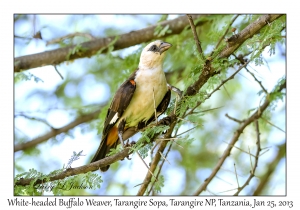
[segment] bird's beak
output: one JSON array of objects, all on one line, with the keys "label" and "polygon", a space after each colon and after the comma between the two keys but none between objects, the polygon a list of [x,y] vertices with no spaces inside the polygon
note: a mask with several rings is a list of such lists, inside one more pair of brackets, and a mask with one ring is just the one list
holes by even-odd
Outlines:
[{"label": "bird's beak", "polygon": [[172,46],[170,43],[164,42],[159,46],[160,50],[159,48],[160,55],[161,54],[167,50]]}]

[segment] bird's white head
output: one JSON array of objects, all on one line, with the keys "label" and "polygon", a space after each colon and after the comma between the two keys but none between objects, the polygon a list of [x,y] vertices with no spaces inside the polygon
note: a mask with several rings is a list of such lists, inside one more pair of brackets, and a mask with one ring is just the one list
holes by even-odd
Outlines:
[{"label": "bird's white head", "polygon": [[165,56],[165,54],[164,52],[168,50],[172,45],[170,43],[164,42],[160,40],[156,40],[156,41],[149,43],[143,50],[140,57],[139,68],[143,69],[145,68],[149,69],[156,68],[160,66],[162,66],[163,60]]}]

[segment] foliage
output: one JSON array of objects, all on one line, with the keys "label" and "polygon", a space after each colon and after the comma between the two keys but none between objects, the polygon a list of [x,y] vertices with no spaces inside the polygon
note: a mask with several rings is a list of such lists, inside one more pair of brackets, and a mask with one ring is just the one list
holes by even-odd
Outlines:
[{"label": "foliage", "polygon": [[[100,114],[93,120],[78,125],[64,134],[52,137],[52,144],[47,142],[15,154],[16,175],[14,180],[32,178],[31,186],[15,186],[15,195],[43,195],[45,191],[33,184],[36,179],[45,180],[44,186],[56,186],[51,189],[51,193],[55,195],[118,194],[136,194],[139,187],[131,187],[142,183],[148,169],[131,183],[135,176],[141,169],[133,171],[134,165],[141,161],[137,158],[117,162],[101,177],[96,171],[46,183],[52,176],[71,167],[76,167],[76,163],[84,159],[83,164],[87,164],[98,146],[101,138],[104,120],[114,93],[126,78],[137,68],[141,51],[147,42],[122,50],[114,51],[114,45],[124,33],[144,28],[151,24],[157,24],[153,35],[174,45],[167,52],[164,67],[169,83],[187,93],[187,88],[199,80],[207,61],[203,60],[197,49],[191,28],[188,24],[181,33],[170,35],[172,31],[169,25],[162,27],[160,23],[168,19],[170,15],[142,16],[134,16],[138,24],[126,24],[125,19],[131,16],[122,16],[124,25],[105,26],[98,28],[93,26],[100,20],[96,17],[87,15],[82,17],[94,21],[84,25],[82,19],[70,16],[70,21],[82,32],[90,31],[93,36],[104,37],[111,35],[115,36],[108,46],[99,50],[90,58],[78,59],[68,62],[71,56],[85,51],[79,42],[70,50],[65,63],[58,65],[60,72],[64,75],[64,79],[54,80],[58,78],[54,71],[36,75],[30,71],[15,74],[16,107],[22,108],[22,114],[44,119],[50,125],[39,129],[32,124],[32,120],[15,118],[15,144],[19,144],[64,126],[83,115],[101,109]],[[262,15],[240,14],[232,24],[235,15],[206,15],[194,20],[194,24],[200,24],[196,29],[205,57],[211,59],[211,67],[217,73],[208,79],[196,94],[187,96],[180,99],[173,94],[171,102],[164,116],[175,112],[178,117],[172,133],[172,139],[168,144],[169,152],[164,152],[166,159],[161,169],[158,169],[165,158],[162,158],[155,171],[157,179],[153,177],[146,193],[150,195],[191,195],[204,182],[211,172],[236,132],[240,124],[225,116],[225,114],[242,122],[258,110],[265,100],[270,100],[271,104],[259,120],[262,148],[274,147],[260,157],[256,175],[259,179],[268,173],[269,164],[276,155],[276,145],[285,144],[285,134],[276,127],[285,127],[285,92],[278,89],[286,82],[285,71],[275,66],[285,66],[285,30],[286,24],[284,15],[267,25],[239,46],[237,50],[227,58],[218,58],[219,53],[226,48],[228,38],[239,33]],[[247,176],[252,169],[249,156],[249,149],[252,155],[257,148],[256,128],[253,123],[244,130],[221,169],[202,195],[220,194],[233,195],[228,189],[235,188],[227,183],[236,183],[234,164],[241,175],[240,182],[245,181],[243,177]],[[159,144],[165,133],[172,126],[160,126],[152,123],[138,135],[132,138],[136,143],[131,152],[139,153],[148,165],[156,153],[158,148],[153,149],[154,145]],[[59,145],[67,151],[82,151],[73,154],[65,168],[57,170],[57,164],[62,162],[64,154],[55,146]],[[51,40],[76,31],[67,27],[61,32],[53,31],[44,39]],[[32,24],[31,15],[15,16],[15,26]],[[250,187],[243,189],[240,195],[251,195],[259,185],[256,181],[250,181]],[[227,79],[242,66],[240,58],[249,62],[246,68],[251,70],[253,76],[243,68],[233,78]],[[87,186],[88,189],[63,190],[61,186],[69,187],[73,184]],[[20,43],[16,42],[16,53],[29,46],[28,40]],[[43,35],[55,23],[45,22],[40,27]],[[284,180],[278,186],[276,193],[285,194]],[[30,86],[23,99],[19,94],[26,86]],[[123,148],[111,149],[109,156],[117,153]],[[272,195],[272,189],[265,186],[265,194]],[[281,174],[286,170],[278,166],[276,173]],[[57,154],[57,160],[49,154],[52,150]],[[178,181],[178,187],[171,184],[173,179]],[[281,153],[280,159],[285,158],[285,153]],[[38,109],[36,104],[40,104],[43,109]],[[261,85],[267,89],[267,93],[262,89]],[[275,178],[270,178],[269,182],[274,182]],[[16,26],[15,34],[20,31]],[[35,17],[43,19],[41,14]],[[83,157],[83,153],[88,155]]]}]

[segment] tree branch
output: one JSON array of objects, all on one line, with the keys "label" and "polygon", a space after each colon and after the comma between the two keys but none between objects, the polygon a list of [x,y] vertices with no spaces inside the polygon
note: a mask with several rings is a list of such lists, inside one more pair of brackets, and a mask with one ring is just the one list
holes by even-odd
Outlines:
[{"label": "tree branch", "polygon": [[[232,149],[235,144],[238,140],[243,131],[248,125],[256,120],[261,117],[262,114],[270,104],[268,97],[267,96],[263,104],[259,107],[258,108],[256,112],[255,112],[248,118],[241,123],[239,127],[234,134],[229,144],[221,157],[210,175],[204,182],[196,191],[193,195],[198,195],[206,189],[208,185],[215,176],[225,161],[228,156],[229,156]],[[285,82],[278,88],[278,92],[285,88],[286,84],[286,82]]]},{"label": "tree branch", "polygon": [[81,124],[92,120],[97,118],[101,111],[101,109],[99,109],[89,114],[83,115],[79,117],[67,125],[62,127],[58,129],[53,129],[49,132],[45,134],[30,141],[18,144],[14,146],[14,152],[27,149],[45,141],[59,134],[66,132],[71,129]]},{"label": "tree branch", "polygon": [[236,34],[227,39],[228,45],[219,55],[219,58],[225,58],[232,54],[241,44],[249,38],[250,38],[255,34],[259,32],[264,26],[272,22],[281,16],[283,15],[272,14],[270,15],[263,15],[257,20],[250,24],[238,34]]},{"label": "tree branch", "polygon": [[[33,68],[49,65],[56,65],[68,60],[67,58],[69,55],[69,60],[86,57],[90,57],[94,55],[101,49],[103,49],[102,53],[107,52],[107,48],[112,41],[115,40],[116,36],[111,36],[113,37],[102,38],[82,43],[80,45],[83,50],[79,53],[69,54],[76,46],[76,45],[71,46],[29,55],[18,57],[14,59],[14,72],[19,72]],[[188,23],[188,21],[184,15],[175,19],[167,21],[164,21],[155,25],[139,30],[120,35],[115,43],[113,44],[114,50],[118,50],[122,49],[149,41],[156,38],[162,38],[174,34],[178,34],[182,32]],[[163,36],[159,37],[156,35],[154,35],[155,30],[158,25],[164,27],[168,25],[171,32],[167,33]],[[194,19],[198,18],[202,15],[193,15]],[[198,24],[199,26],[205,22],[199,22]]]}]

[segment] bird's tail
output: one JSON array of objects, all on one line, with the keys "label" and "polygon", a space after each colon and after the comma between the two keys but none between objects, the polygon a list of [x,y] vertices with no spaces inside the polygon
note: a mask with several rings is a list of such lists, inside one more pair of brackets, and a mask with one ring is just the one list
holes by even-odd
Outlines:
[{"label": "bird's tail", "polygon": [[[118,141],[117,141],[112,145],[107,145],[106,140],[107,139],[102,139],[101,143],[96,153],[91,161],[92,162],[90,163],[95,162],[102,159],[106,157],[106,156],[109,152],[111,148],[116,148]],[[103,173],[104,172],[108,170],[110,166],[111,165],[106,165],[108,166],[100,167],[100,169]]]}]

